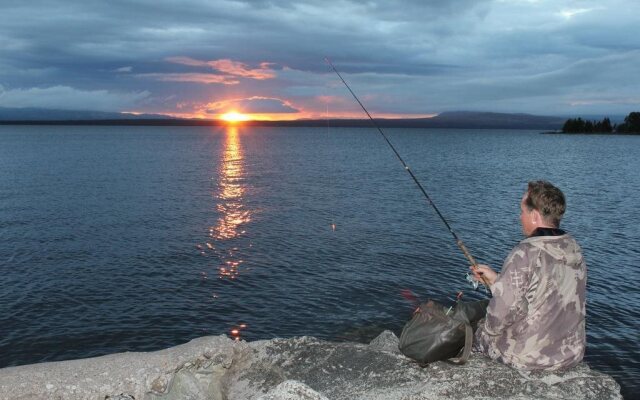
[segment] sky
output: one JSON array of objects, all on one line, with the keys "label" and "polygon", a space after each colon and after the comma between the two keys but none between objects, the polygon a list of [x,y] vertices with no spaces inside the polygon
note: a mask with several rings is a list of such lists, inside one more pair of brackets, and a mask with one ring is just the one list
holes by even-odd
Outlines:
[{"label": "sky", "polygon": [[636,0],[436,0],[370,1],[332,0],[313,1],[121,0],[2,0],[0,7],[0,107],[25,107],[165,114],[184,117],[215,118],[232,110],[259,119],[285,119],[365,116],[324,59],[329,58],[375,117],[425,117],[448,111],[520,112],[543,115],[623,115],[640,110],[640,2]]}]

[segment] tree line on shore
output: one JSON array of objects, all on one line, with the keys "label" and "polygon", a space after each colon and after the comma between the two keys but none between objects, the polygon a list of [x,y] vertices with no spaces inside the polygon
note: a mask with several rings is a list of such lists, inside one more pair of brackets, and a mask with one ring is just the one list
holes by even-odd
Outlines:
[{"label": "tree line on shore", "polygon": [[619,124],[611,124],[610,118],[605,118],[601,121],[597,121],[583,120],[582,118],[568,119],[563,126],[562,131],[564,133],[631,133],[640,134],[640,112],[632,112],[626,116],[623,123]]}]

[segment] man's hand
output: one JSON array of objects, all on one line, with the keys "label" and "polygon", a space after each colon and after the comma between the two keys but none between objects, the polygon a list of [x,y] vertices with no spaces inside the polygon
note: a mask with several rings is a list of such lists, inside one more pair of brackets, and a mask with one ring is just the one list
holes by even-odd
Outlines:
[{"label": "man's hand", "polygon": [[487,265],[481,264],[476,265],[478,266],[471,266],[470,269],[474,277],[474,279],[482,283],[493,285],[497,279],[498,275],[492,268]]}]

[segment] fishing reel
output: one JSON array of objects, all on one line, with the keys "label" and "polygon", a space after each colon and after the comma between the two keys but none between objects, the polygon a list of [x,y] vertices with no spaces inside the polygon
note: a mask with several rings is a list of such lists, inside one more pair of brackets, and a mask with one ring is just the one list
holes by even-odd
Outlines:
[{"label": "fishing reel", "polygon": [[[475,280],[472,273],[468,272],[465,277],[467,281],[474,290],[477,291],[481,285],[479,281]],[[487,284],[482,284],[482,289],[485,294],[490,294],[488,286],[485,285]]]},{"label": "fishing reel", "polygon": [[480,283],[476,280],[474,278],[472,274],[468,272],[465,277],[468,283],[472,286],[474,290],[478,290]]}]

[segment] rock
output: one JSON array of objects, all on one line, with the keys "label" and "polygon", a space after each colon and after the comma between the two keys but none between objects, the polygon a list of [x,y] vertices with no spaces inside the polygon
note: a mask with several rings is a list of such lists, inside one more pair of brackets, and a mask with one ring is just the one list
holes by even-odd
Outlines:
[{"label": "rock", "polygon": [[261,396],[256,400],[329,400],[303,383],[291,380],[287,380],[278,385],[263,396]]},{"label": "rock", "polygon": [[399,340],[397,336],[393,333],[391,331],[385,330],[378,336],[372,340],[369,344],[369,348],[373,350],[386,351],[394,353],[400,354],[399,347]]},{"label": "rock", "polygon": [[390,332],[384,332],[369,344],[328,342],[309,337],[250,342],[237,342],[223,336],[198,338],[184,345],[160,351],[147,353],[123,353],[89,359],[39,364],[0,369],[0,399],[130,399],[297,400],[383,399],[398,400],[447,399],[621,399],[620,387],[610,376],[591,370],[585,363],[565,372],[547,373],[523,373],[476,354],[463,367],[440,361],[422,369],[397,351],[398,338]]},{"label": "rock", "polygon": [[[197,382],[198,392],[208,394],[215,392],[207,383],[202,383],[200,371],[207,371],[210,380],[214,380],[219,377],[216,373],[221,368],[230,366],[239,343],[223,335],[198,338],[186,344],[155,352],[143,353],[128,352],[87,359],[44,363],[0,369],[0,400],[19,399],[125,399],[129,396],[136,399],[153,399],[164,393],[159,391],[185,391],[187,386]],[[187,377],[191,374],[195,377],[195,381]]]}]

